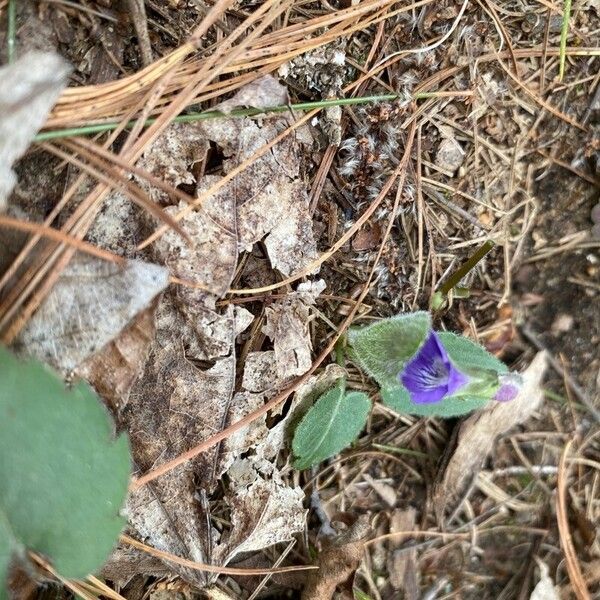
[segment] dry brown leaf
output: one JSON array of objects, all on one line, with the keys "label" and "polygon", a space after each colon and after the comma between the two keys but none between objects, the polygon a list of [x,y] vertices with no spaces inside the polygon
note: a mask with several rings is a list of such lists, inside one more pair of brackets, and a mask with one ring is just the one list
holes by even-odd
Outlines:
[{"label": "dry brown leaf", "polygon": [[299,376],[307,372],[312,363],[312,350],[308,328],[310,316],[310,305],[314,304],[317,295],[321,293],[325,287],[325,283],[322,280],[305,284],[299,284],[297,292],[265,309],[266,317],[266,323],[263,329],[263,333],[271,338],[274,348],[275,364],[278,378],[282,381],[295,376]]},{"label": "dry brown leaf", "polygon": [[[287,539],[304,527],[305,515],[302,489],[286,487],[272,461],[284,443],[284,435],[280,433],[274,441],[263,417],[216,447],[133,493],[126,508],[130,523],[149,544],[177,555],[197,561],[224,564],[243,552],[250,552]],[[198,326],[183,310],[182,299],[172,290],[161,299],[156,314],[156,336],[151,345],[144,368],[134,383],[121,411],[120,424],[129,431],[135,463],[142,471],[178,455],[261,405],[265,399],[264,394],[242,391],[234,394],[235,376],[234,339],[241,329],[249,323],[247,310],[229,305],[224,315],[213,314],[218,318],[208,325],[229,333],[221,336],[221,344],[212,345],[220,356],[212,356],[197,330]],[[208,497],[214,490],[219,478],[226,471],[228,486],[223,496],[230,510],[231,527],[222,539],[203,514],[208,507],[199,503],[199,499]],[[180,575],[196,585],[205,586],[213,577],[171,565]],[[199,367],[198,354],[214,359],[214,364],[205,370]],[[251,458],[241,458],[242,453],[254,449]],[[283,427],[285,418],[276,427]],[[243,325],[237,324],[239,315]]]},{"label": "dry brown leaf", "polygon": [[[143,155],[136,165],[174,187],[184,184],[192,185],[197,183],[192,170],[194,165],[205,158],[210,145],[202,129],[182,124],[174,123],[144,151]],[[151,186],[142,178],[136,178],[141,187],[145,189],[152,199],[156,202],[163,205],[170,203],[168,196],[164,191]]]},{"label": "dry brown leaf", "polygon": [[517,425],[526,421],[539,407],[544,399],[541,383],[546,370],[546,354],[540,351],[523,374],[523,386],[519,394],[513,401],[505,403],[495,403],[487,410],[473,414],[460,424],[455,433],[456,444],[449,446],[444,468],[440,469],[432,494],[432,504],[438,518],[442,522],[445,509],[449,506],[454,507],[463,492],[476,475],[493,448],[496,438]]},{"label": "dry brown leaf", "polygon": [[[222,297],[228,290],[234,275],[238,257],[237,238],[235,233],[236,213],[235,197],[226,188],[220,190],[204,202],[202,210],[189,213],[180,224],[193,241],[193,247],[174,231],[170,230],[155,244],[154,252],[160,260],[165,262],[173,274],[180,278],[204,286],[209,292],[217,297]],[[199,194],[220,178],[215,176],[206,176],[198,187]],[[185,205],[181,202],[179,207],[167,207],[166,212],[175,216]]]},{"label": "dry brown leaf", "polygon": [[15,342],[15,349],[36,357],[67,374],[118,335],[134,316],[148,306],[154,297],[168,286],[168,271],[157,265],[136,260],[128,260],[124,267],[85,255],[72,260],[64,270],[43,304],[27,323]]},{"label": "dry brown leaf", "polygon": [[125,329],[113,340],[99,352],[95,354],[82,363],[76,370],[76,375],[94,383],[96,390],[108,405],[116,412],[127,402],[131,386],[140,373],[145,363],[150,346],[155,334],[154,318],[156,306],[153,306],[139,313]]},{"label": "dry brown leaf", "polygon": [[[303,284],[290,298],[270,305],[266,328],[273,341],[273,351],[250,353],[244,366],[241,389],[236,389],[235,339],[250,323],[254,316],[242,307],[217,308],[216,299],[226,294],[236,271],[239,251],[250,249],[257,241],[265,242],[272,265],[287,274],[306,265],[316,254],[305,183],[300,179],[300,131],[295,138],[291,136],[182,218],[181,225],[193,242],[192,246],[170,230],[151,247],[154,259],[167,265],[174,276],[198,285],[174,287],[160,299],[156,312],[155,335],[147,347],[140,340],[136,355],[142,366],[124,365],[120,387],[95,368],[87,373],[97,389],[118,388],[111,403],[119,408],[119,425],[129,432],[136,468],[142,473],[187,451],[215,433],[260,407],[286,379],[306,372],[312,363],[309,329],[310,307],[324,287],[323,282]],[[130,525],[152,546],[192,560],[224,565],[241,553],[252,552],[290,538],[305,526],[302,489],[286,486],[274,462],[289,438],[288,428],[300,398],[271,429],[264,416],[215,447],[131,494],[127,507]],[[193,181],[190,166],[198,157],[191,146],[215,141],[224,154],[222,172],[227,173],[288,126],[286,118],[228,119],[169,128],[163,142],[150,148],[138,165],[176,185]],[[231,526],[222,531],[210,518],[212,495],[221,479],[222,500],[218,510],[224,513]],[[199,586],[207,585],[213,577],[171,565],[185,579]],[[200,177],[196,189],[199,195],[220,180],[220,174]],[[116,349],[107,347],[103,364],[109,364]],[[178,214],[184,205],[166,207],[171,214]],[[166,195],[153,196],[156,201],[167,203]],[[140,180],[140,185],[149,191],[148,184]],[[102,233],[95,240],[103,244]]]},{"label": "dry brown leaf", "polygon": [[[134,460],[143,473],[160,461],[173,458],[201,441],[220,428],[225,417],[235,375],[233,357],[221,359],[204,372],[186,359],[182,346],[160,336],[165,330],[157,326],[158,343],[153,345],[145,371],[133,387],[121,420],[130,435]],[[201,509],[196,494],[196,477],[201,477],[204,488],[209,491],[215,486],[214,469],[215,452],[208,452],[160,478],[156,483],[141,488],[132,493],[127,504],[128,521],[148,543],[155,547],[192,560],[209,563],[213,532],[207,530],[206,518],[202,518]],[[178,569],[181,575],[194,583],[203,584],[206,580],[203,574]]]},{"label": "dry brown leaf", "polygon": [[[391,585],[395,590],[404,592],[406,600],[415,600],[419,598],[418,568],[417,555],[416,549],[412,549],[407,551],[395,547],[402,545],[402,542],[392,542],[391,540],[387,566]],[[394,510],[391,516],[390,529],[390,533],[405,531],[411,531],[415,529],[416,517],[416,510],[411,507],[405,510]]]},{"label": "dry brown leaf", "polygon": [[67,77],[70,69],[66,62],[57,54],[41,52],[27,52],[12,64],[0,68],[0,210],[5,209],[6,201],[16,181],[15,175],[11,168],[15,161],[25,153],[33,138],[44,123],[51,109],[67,82]]},{"label": "dry brown leaf", "polygon": [[318,559],[319,570],[309,572],[306,584],[302,594],[302,600],[328,600],[332,599],[338,585],[345,583],[354,573],[360,564],[364,553],[364,543],[370,528],[367,515],[361,515],[354,524],[331,545],[321,552]]},{"label": "dry brown leaf", "polygon": [[230,471],[231,492],[227,499],[231,512],[232,529],[230,535],[215,549],[214,556],[219,564],[227,564],[238,554],[260,550],[273,544],[291,539],[294,534],[304,529],[306,511],[303,507],[304,493],[300,487],[291,488],[285,485],[278,470],[267,461],[262,461],[262,472],[257,469],[257,461],[247,459],[237,462]]},{"label": "dry brown leaf", "polygon": [[[312,142],[307,129],[299,129],[296,136],[288,136],[268,153],[256,160],[223,188],[223,192],[235,200],[237,207],[237,230],[239,249],[249,251],[256,242],[263,240],[267,249],[272,266],[287,275],[300,271],[318,256],[313,232],[306,184],[300,177],[302,147]],[[221,147],[226,158],[223,163],[223,173],[228,173],[245,160],[251,158],[258,149],[278,135],[289,124],[286,117],[266,117],[259,123],[251,118],[235,119],[222,119],[195,124],[207,137]]]},{"label": "dry brown leaf", "polygon": [[278,80],[271,75],[265,75],[243,87],[230,99],[218,104],[215,109],[228,114],[234,109],[239,107],[266,108],[276,106],[285,105],[289,103],[289,95],[286,88],[278,82]]}]

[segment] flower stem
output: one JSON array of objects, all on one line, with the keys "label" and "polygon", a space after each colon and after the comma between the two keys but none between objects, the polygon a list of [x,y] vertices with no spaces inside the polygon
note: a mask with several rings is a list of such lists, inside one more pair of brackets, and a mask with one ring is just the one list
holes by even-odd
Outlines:
[{"label": "flower stem", "polygon": [[474,252],[456,271],[449,276],[445,283],[440,286],[440,291],[443,296],[447,295],[460,281],[463,278],[488,254],[495,245],[495,244],[492,240],[488,240]]},{"label": "flower stem", "polygon": [[9,0],[7,14],[7,55],[8,63],[13,63],[16,57],[16,22],[17,0]]}]

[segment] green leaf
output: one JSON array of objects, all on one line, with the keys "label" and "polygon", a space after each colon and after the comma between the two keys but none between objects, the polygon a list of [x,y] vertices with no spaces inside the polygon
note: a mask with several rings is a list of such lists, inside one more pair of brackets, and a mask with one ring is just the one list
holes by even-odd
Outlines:
[{"label": "green leaf", "polygon": [[292,447],[296,459],[293,466],[297,469],[305,469],[322,461],[336,454],[353,442],[358,436],[365,424],[371,407],[371,402],[366,394],[358,392],[345,393],[343,379],[337,386],[331,389],[321,396],[302,419],[296,429],[293,440]]},{"label": "green leaf", "polygon": [[87,384],[79,383],[67,391],[60,379],[42,364],[35,361],[22,362],[13,357],[6,349],[0,348],[0,598],[5,587],[6,569],[10,559],[28,549],[38,552],[49,558],[56,570],[65,578],[82,578],[100,568],[110,553],[125,522],[119,513],[126,496],[131,466],[127,439],[124,435],[113,440],[111,423],[107,413],[92,389]]},{"label": "green leaf", "polygon": [[384,404],[399,413],[409,414],[421,416],[433,416],[447,418],[459,416],[481,408],[491,399],[488,397],[466,396],[453,396],[446,398],[440,402],[428,404],[418,404],[411,401],[409,394],[405,387],[399,384],[393,387],[385,388],[381,389],[382,400]]},{"label": "green leaf", "polygon": [[488,369],[497,373],[508,373],[508,368],[504,363],[488,352],[480,345],[465,337],[449,332],[439,332],[438,335],[450,358],[458,369],[466,373],[476,372],[480,370]]},{"label": "green leaf", "polygon": [[[474,393],[459,394],[445,398],[441,402],[429,404],[418,404],[411,401],[408,391],[398,382],[381,388],[382,402],[397,412],[422,416],[433,416],[447,418],[459,416],[481,408],[490,400],[497,387],[486,383],[480,390],[481,395]],[[484,371],[489,371],[495,374],[508,372],[506,365],[489,353],[482,347],[469,339],[449,332],[439,332],[439,337],[453,363],[462,371],[468,374],[478,374]]]},{"label": "green leaf", "polygon": [[383,387],[396,385],[397,377],[403,366],[417,351],[423,343],[431,327],[431,320],[428,312],[421,311],[410,314],[400,315],[379,321],[367,327],[350,330],[348,336],[353,358],[357,360],[360,366]]}]

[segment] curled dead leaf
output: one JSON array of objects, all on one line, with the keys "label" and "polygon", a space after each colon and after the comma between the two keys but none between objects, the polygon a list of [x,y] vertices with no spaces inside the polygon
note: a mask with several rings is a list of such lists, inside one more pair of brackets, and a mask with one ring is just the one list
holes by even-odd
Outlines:
[{"label": "curled dead leaf", "polygon": [[0,68],[0,210],[5,209],[6,201],[16,181],[15,175],[11,168],[15,161],[24,154],[35,135],[42,126],[60,93],[67,83],[67,77],[70,69],[67,63],[57,54],[41,52],[28,52],[20,57],[13,63]]},{"label": "curled dead leaf", "polygon": [[302,593],[302,600],[330,600],[334,596],[337,586],[346,582],[354,573],[359,566],[364,554],[364,544],[370,529],[368,515],[361,515],[351,527],[328,547],[321,552],[318,559],[319,570],[309,573],[306,584]]},{"label": "curled dead leaf", "polygon": [[48,363],[65,374],[71,371],[117,336],[133,317],[148,306],[154,297],[168,286],[168,270],[157,265],[136,260],[128,260],[124,267],[86,256],[73,259],[64,270],[48,296],[39,309],[27,323],[15,341],[15,348]]},{"label": "curled dead leaf", "polygon": [[530,365],[523,373],[523,385],[519,394],[513,401],[504,403],[493,403],[489,409],[475,413],[461,423],[455,431],[454,437],[455,443],[449,446],[433,487],[431,501],[438,519],[441,523],[447,506],[454,508],[461,495],[479,471],[482,465],[492,450],[497,437],[514,427],[524,422],[540,407],[544,396],[540,385],[546,371],[547,361],[545,353],[539,352]]},{"label": "curled dead leaf", "polygon": [[271,75],[266,75],[259,78],[243,87],[230,99],[218,104],[215,109],[227,114],[237,107],[265,108],[270,107],[284,105],[289,103],[289,95],[286,87],[280,84],[276,78]]}]

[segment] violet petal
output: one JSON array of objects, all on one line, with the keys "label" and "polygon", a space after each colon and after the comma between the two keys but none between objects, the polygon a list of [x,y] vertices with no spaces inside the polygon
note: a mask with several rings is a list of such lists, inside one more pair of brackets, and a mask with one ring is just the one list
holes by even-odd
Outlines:
[{"label": "violet petal", "polygon": [[431,332],[427,339],[415,356],[406,365],[404,369],[399,375],[399,379],[409,392],[413,403],[433,403],[442,400],[445,396],[450,395],[467,383],[468,378],[454,367],[444,347],[435,332]]}]

